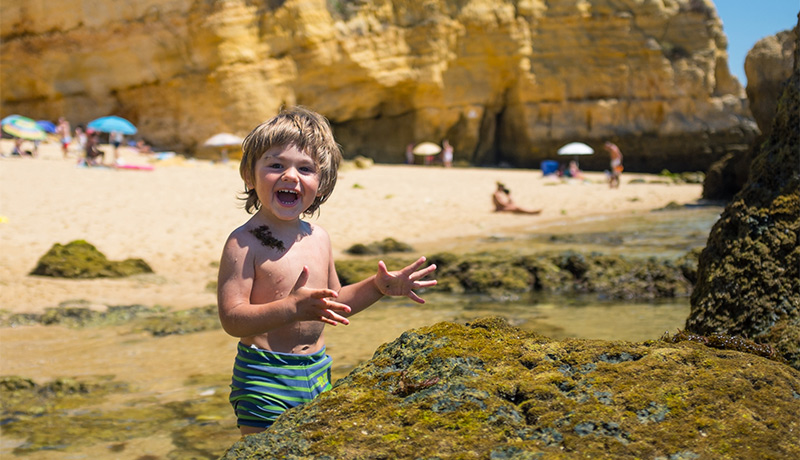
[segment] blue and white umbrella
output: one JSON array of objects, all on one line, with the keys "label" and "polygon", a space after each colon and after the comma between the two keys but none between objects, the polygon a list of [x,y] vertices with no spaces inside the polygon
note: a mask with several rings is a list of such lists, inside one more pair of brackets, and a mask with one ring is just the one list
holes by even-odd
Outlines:
[{"label": "blue and white umbrella", "polygon": [[137,128],[129,121],[123,118],[116,116],[106,116],[94,120],[89,123],[87,127],[96,131],[109,133],[112,132],[118,132],[127,135],[132,135],[137,133]]}]

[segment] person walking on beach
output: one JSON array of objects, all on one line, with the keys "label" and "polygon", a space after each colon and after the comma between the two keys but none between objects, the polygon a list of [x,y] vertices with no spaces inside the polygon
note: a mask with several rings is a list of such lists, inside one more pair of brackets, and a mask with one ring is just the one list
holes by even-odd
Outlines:
[{"label": "person walking on beach", "polygon": [[506,188],[504,184],[500,182],[497,182],[497,187],[492,197],[495,208],[495,212],[510,212],[520,214],[529,214],[533,215],[540,214],[543,210],[531,210],[522,208],[515,204],[510,195],[510,190]]},{"label": "person walking on beach", "polygon": [[610,141],[606,141],[604,144],[604,149],[609,152],[610,156],[609,187],[612,188],[618,188],[620,184],[620,178],[623,170],[622,159],[623,158],[619,147]]},{"label": "person walking on beach", "polygon": [[71,134],[72,132],[70,124],[64,117],[59,117],[58,122],[56,128],[56,133],[59,138],[62,147],[63,157],[66,158],[68,153],[68,149],[70,144],[72,140]]},{"label": "person walking on beach", "polygon": [[435,285],[437,280],[421,280],[436,270],[435,264],[422,268],[425,256],[399,271],[389,271],[383,261],[378,263],[376,274],[359,282],[342,287],[336,273],[329,236],[323,228],[301,219],[314,214],[333,192],[342,155],[327,120],[316,112],[298,107],[286,110],[255,128],[244,140],[240,174],[245,184],[245,209],[254,216],[230,234],[222,251],[218,280],[218,307],[221,324],[229,335],[239,338],[229,398],[237,417],[237,423],[243,435],[265,430],[287,409],[308,402],[331,387],[330,375],[331,359],[326,353],[323,331],[325,325],[347,325],[351,316],[365,309],[385,296],[405,296],[419,303],[425,303],[414,291]]}]

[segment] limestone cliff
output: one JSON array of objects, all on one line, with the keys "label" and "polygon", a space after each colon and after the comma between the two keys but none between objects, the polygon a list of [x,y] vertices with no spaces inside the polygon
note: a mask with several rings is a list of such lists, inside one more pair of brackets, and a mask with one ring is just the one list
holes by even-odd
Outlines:
[{"label": "limestone cliff", "polygon": [[[303,104],[328,116],[348,156],[365,155],[380,161],[401,162],[407,142],[449,138],[456,148],[455,159],[481,164],[505,163],[529,167],[555,155],[555,148],[568,141],[584,141],[598,148],[604,139],[613,139],[622,147],[628,170],[703,169],[727,151],[749,143],[757,130],[743,102],[743,89],[728,71],[725,36],[711,0],[425,0],[271,0],[196,0],[68,1],[55,9],[46,0],[8,0],[0,3],[0,71],[2,114],[19,113],[38,118],[68,117],[75,125],[100,116],[114,113],[136,122],[142,136],[159,147],[193,153],[202,140],[220,131],[244,134],[286,104]],[[602,153],[581,161],[585,168],[605,168],[608,159]]]}]

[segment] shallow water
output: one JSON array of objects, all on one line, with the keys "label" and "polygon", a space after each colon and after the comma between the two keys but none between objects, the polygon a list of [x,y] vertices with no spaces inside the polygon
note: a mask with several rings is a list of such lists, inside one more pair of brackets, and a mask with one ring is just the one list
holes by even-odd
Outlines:
[{"label": "shallow water", "polygon": [[[55,432],[52,438],[10,436],[5,428],[0,436],[0,456],[11,455],[16,447],[25,449],[19,458],[38,459],[73,458],[216,458],[239,437],[231,411],[225,401],[236,341],[220,330],[158,338],[125,326],[76,328],[33,326],[0,329],[0,374],[28,376],[41,383],[58,376],[110,375],[129,386],[127,391],[85,403],[79,410],[56,411],[30,420],[30,430]],[[555,339],[574,338],[641,341],[659,338],[664,333],[682,329],[689,310],[688,297],[655,302],[605,302],[593,297],[546,297],[532,295],[501,301],[481,297],[427,294],[424,306],[401,298],[382,301],[353,318],[351,325],[327,328],[328,353],[334,358],[334,378],[343,377],[362,361],[369,359],[380,345],[391,341],[407,330],[444,321],[462,322],[489,315],[503,316],[512,324]],[[461,252],[511,250],[520,253],[573,250],[642,257],[679,257],[694,248],[704,246],[709,231],[722,209],[710,206],[648,213],[621,219],[591,219],[567,225],[530,225],[481,239],[462,239],[440,242],[417,250],[429,254],[441,251]],[[101,430],[96,420],[107,420]]]}]

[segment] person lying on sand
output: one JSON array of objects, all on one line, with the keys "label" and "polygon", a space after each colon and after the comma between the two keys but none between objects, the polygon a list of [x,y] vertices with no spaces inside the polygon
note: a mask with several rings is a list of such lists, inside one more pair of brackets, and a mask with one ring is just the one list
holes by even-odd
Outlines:
[{"label": "person lying on sand", "polygon": [[529,214],[533,215],[540,214],[543,210],[531,210],[522,208],[514,203],[510,195],[510,190],[505,187],[501,182],[497,182],[497,188],[492,197],[495,208],[495,212],[508,212],[520,214]]}]

